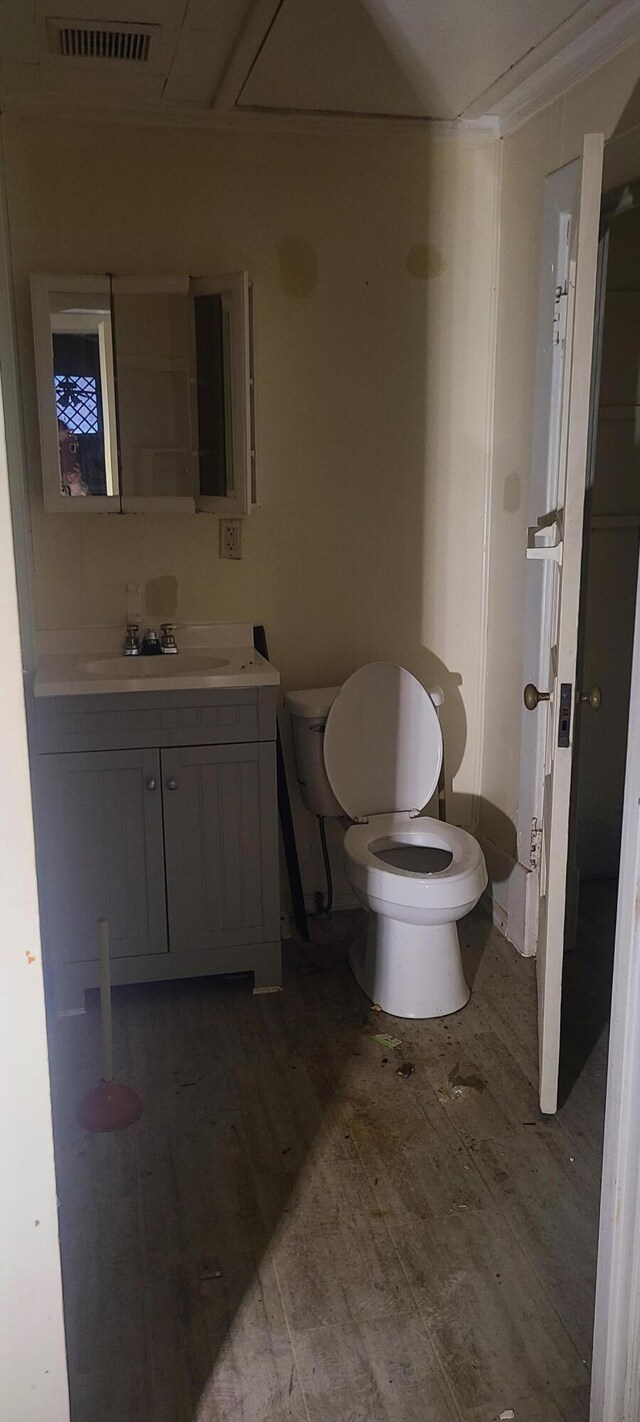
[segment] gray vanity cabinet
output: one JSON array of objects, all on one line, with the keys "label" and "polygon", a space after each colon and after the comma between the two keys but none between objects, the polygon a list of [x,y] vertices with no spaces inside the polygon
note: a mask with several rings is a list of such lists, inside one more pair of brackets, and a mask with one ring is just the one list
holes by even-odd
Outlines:
[{"label": "gray vanity cabinet", "polygon": [[163,842],[159,751],[150,749],[52,755],[41,758],[41,789],[44,892],[44,936],[54,966],[95,958],[97,951],[97,921],[100,916],[109,919],[110,950],[114,959],[167,951],[164,893]]},{"label": "gray vanity cabinet", "polygon": [[277,839],[269,823],[275,790],[272,747],[255,743],[247,745],[192,747],[162,750],[162,764],[169,933],[172,951],[183,952],[222,948],[262,941],[265,921],[272,922],[277,911]]},{"label": "gray vanity cabinet", "polygon": [[36,703],[37,755],[36,828],[44,951],[58,1009],[81,1008],[84,989],[98,985],[97,920],[108,919],[114,985],[214,973],[253,971],[255,990],[275,989],[281,982],[274,688],[269,687],[233,691],[145,693],[53,698]]}]

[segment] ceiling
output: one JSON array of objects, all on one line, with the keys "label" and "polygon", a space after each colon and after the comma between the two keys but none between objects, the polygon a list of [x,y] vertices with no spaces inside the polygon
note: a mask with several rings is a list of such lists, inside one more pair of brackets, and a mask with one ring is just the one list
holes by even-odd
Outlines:
[{"label": "ceiling", "polygon": [[[590,36],[635,11],[640,34],[640,0],[0,0],[0,97],[4,105],[58,103],[199,114],[256,111],[380,115],[447,121],[493,114],[500,99]],[[78,27],[150,26],[147,59],[66,57],[57,52],[59,28],[50,23],[61,16]]]}]

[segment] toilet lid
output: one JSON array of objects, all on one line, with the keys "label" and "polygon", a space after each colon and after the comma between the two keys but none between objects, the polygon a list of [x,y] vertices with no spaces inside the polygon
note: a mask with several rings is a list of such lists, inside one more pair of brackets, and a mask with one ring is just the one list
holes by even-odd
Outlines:
[{"label": "toilet lid", "polygon": [[442,738],[437,712],[427,692],[410,672],[390,663],[378,662],[361,667],[343,685],[329,712],[324,739],[324,757],[327,774],[334,793],[348,815],[354,820],[384,813],[419,810],[427,803],[437,786],[442,760]]}]

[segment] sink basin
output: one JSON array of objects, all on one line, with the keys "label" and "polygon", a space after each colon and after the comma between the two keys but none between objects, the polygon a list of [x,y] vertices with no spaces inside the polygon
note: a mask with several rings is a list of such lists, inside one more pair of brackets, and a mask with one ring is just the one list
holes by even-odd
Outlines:
[{"label": "sink basin", "polygon": [[218,692],[245,691],[279,684],[279,673],[253,648],[253,624],[186,624],[180,627],[180,650],[173,655],[123,656],[120,628],[70,629],[46,637],[40,651],[33,685],[35,697],[114,696],[120,708],[128,694],[154,704],[156,694],[173,696],[172,706],[186,692],[206,693],[214,705]]},{"label": "sink basin", "polygon": [[208,653],[179,652],[171,655],[126,657],[123,655],[88,661],[83,664],[85,670],[91,674],[111,679],[120,677],[125,681],[145,677],[189,676],[195,673],[206,674],[230,665],[228,660]]}]

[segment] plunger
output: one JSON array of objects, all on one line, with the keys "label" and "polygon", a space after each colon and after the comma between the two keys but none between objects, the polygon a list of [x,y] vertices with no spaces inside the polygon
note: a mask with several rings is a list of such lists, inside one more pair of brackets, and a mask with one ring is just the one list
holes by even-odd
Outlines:
[{"label": "plunger", "polygon": [[108,921],[100,917],[98,925],[100,971],[100,998],[102,1053],[102,1078],[98,1086],[89,1091],[80,1104],[77,1114],[78,1123],[86,1130],[92,1132],[107,1132],[122,1129],[133,1123],[142,1113],[142,1102],[137,1092],[132,1088],[114,1081],[113,1070],[113,1049]]}]

